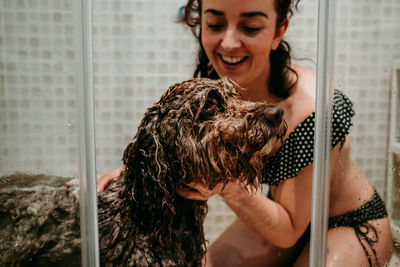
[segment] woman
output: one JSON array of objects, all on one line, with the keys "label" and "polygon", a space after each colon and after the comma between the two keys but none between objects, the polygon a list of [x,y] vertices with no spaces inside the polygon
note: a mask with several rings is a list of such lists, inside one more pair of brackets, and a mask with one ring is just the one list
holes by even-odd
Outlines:
[{"label": "woman", "polygon": [[[288,130],[284,143],[270,163],[263,179],[271,185],[269,199],[259,192],[253,193],[237,183],[230,184],[223,189],[217,188],[210,190],[201,184],[189,184],[192,190],[183,189],[178,192],[187,199],[206,200],[218,193],[239,218],[209,248],[205,262],[206,266],[308,266],[309,244],[309,228],[311,217],[312,164],[314,100],[315,96],[315,74],[303,68],[290,64],[289,45],[283,40],[292,12],[292,7],[298,4],[285,0],[190,0],[186,8],[185,22],[196,32],[201,46],[195,76],[208,77],[230,77],[245,89],[241,94],[244,99],[252,101],[265,101],[279,106],[284,109]],[[351,102],[341,92],[335,92],[332,133],[330,205],[329,214],[330,218],[327,245],[327,266],[382,266],[390,259],[392,243],[389,221],[383,203],[371,185],[350,159],[350,143],[348,135],[353,113]]]},{"label": "woman", "polygon": [[[218,186],[211,191],[201,183],[187,185],[192,189],[182,189],[177,192],[188,199],[205,200],[218,193],[239,218],[209,247],[205,261],[205,266],[308,266],[309,244],[309,227],[311,218],[312,162],[315,85],[315,73],[290,63],[290,46],[283,40],[292,12],[292,8],[297,6],[298,1],[282,0],[189,0],[186,9],[185,20],[199,40],[200,48],[197,67],[194,76],[216,78],[228,76],[246,89],[240,93],[244,99],[252,101],[265,101],[279,106],[284,109],[288,130],[283,143],[276,154],[269,161],[263,182],[270,184],[270,191],[267,198],[259,192],[254,192],[237,183],[228,184],[223,190]],[[350,143],[348,135],[351,124],[351,118],[354,114],[351,102],[341,93],[337,91],[335,95],[333,114],[330,188],[329,227],[327,243],[327,266],[382,266],[390,259],[392,246],[391,232],[387,214],[382,201],[368,181],[350,159]],[[111,173],[98,177],[100,191],[108,181],[122,172],[122,168]]]}]

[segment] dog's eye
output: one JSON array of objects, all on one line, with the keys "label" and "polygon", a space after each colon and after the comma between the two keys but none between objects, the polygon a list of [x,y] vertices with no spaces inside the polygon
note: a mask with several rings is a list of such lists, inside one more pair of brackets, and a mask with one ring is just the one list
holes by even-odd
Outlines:
[{"label": "dog's eye", "polygon": [[224,109],[223,104],[223,98],[221,94],[217,91],[215,90],[211,90],[213,91],[208,92],[207,98],[203,108],[202,113],[204,113],[208,115],[212,115],[219,111],[221,111]]},{"label": "dog's eye", "polygon": [[217,100],[213,99],[208,99],[210,100],[207,100],[203,109],[206,113],[215,113],[215,110],[216,112],[218,108],[218,104]]}]

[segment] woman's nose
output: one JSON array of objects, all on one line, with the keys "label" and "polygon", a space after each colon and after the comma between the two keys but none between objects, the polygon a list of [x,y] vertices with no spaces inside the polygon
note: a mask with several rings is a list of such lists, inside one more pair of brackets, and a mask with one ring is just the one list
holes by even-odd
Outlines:
[{"label": "woman's nose", "polygon": [[241,45],[241,41],[240,41],[238,33],[234,29],[230,29],[228,28],[225,32],[221,43],[221,47],[225,50],[228,51],[236,49],[240,47]]}]

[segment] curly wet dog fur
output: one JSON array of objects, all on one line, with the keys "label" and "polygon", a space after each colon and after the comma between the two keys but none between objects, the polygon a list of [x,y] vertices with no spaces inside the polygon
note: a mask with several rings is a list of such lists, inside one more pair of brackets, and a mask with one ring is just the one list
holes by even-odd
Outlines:
[{"label": "curly wet dog fur", "polygon": [[[245,185],[257,185],[264,166],[263,162],[285,131],[281,108],[263,103],[255,103],[240,100],[239,86],[229,80],[192,79],[170,87],[160,100],[148,109],[143,118],[133,141],[128,145],[123,154],[124,172],[104,193],[100,193],[98,200],[99,241],[102,266],[200,266],[206,250],[203,225],[207,210],[206,202],[188,200],[175,193],[177,188],[194,181],[204,181],[210,189],[219,184],[239,180]],[[8,266],[47,266],[57,264],[80,265],[79,203],[77,189],[64,187],[65,178],[41,175],[17,174],[0,178],[0,264]]]}]

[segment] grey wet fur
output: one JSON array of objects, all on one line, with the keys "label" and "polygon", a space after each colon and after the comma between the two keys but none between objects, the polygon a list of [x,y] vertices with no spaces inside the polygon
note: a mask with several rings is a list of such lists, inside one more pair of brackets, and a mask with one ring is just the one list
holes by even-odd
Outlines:
[{"label": "grey wet fur", "polygon": [[51,264],[80,266],[80,232],[79,199],[77,188],[66,188],[64,183],[72,179],[48,175],[35,175],[23,173],[18,173],[0,178],[0,266],[47,266]]},{"label": "grey wet fur", "polygon": [[[204,182],[211,189],[220,182],[224,184],[237,180],[246,185],[258,186],[266,158],[270,155],[286,130],[282,109],[272,105],[242,101],[239,94],[240,87],[229,79],[215,80],[197,78],[172,85],[156,104],[147,109],[133,141],[126,147],[122,159],[125,169],[120,178],[115,180],[104,193],[98,193],[98,207],[100,258],[101,266],[199,266],[206,251],[206,241],[204,237],[203,224],[207,211],[206,202],[187,200],[176,193],[176,189],[194,181]],[[19,173],[0,178],[0,266],[31,266],[80,265],[80,239],[79,196],[77,187],[66,188],[64,184],[69,178]]]}]

